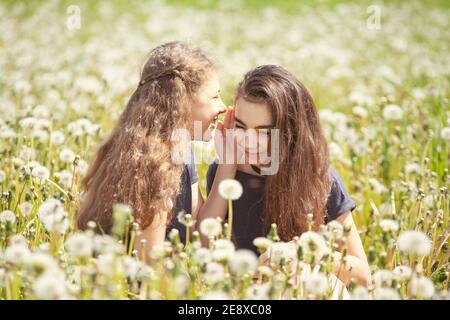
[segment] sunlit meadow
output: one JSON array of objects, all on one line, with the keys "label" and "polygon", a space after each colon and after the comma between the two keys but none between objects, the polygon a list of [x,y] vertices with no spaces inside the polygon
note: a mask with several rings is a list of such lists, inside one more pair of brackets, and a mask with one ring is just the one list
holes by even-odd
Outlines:
[{"label": "sunlit meadow", "polygon": [[[0,9],[0,299],[449,299],[449,171],[450,118],[449,103],[450,47],[449,8],[437,1],[426,4],[414,1],[359,3],[325,1],[296,5],[297,1],[287,1],[277,7],[267,7],[255,1],[194,2],[189,6],[178,1],[50,2],[1,1]],[[267,238],[254,239],[258,249],[270,251],[270,263],[262,265],[254,254],[245,250],[236,250],[227,237],[227,226],[221,221],[207,219],[200,229],[210,240],[209,248],[201,248],[197,231],[184,248],[176,232],[170,233],[170,240],[154,249],[150,264],[143,263],[132,249],[127,250],[123,243],[134,240],[138,229],[127,206],[115,205],[115,235],[96,235],[91,231],[76,231],[75,219],[81,198],[80,183],[97,145],[108,133],[138,83],[140,67],[150,49],[168,40],[187,40],[203,48],[219,65],[225,103],[232,104],[234,87],[246,71],[260,64],[274,63],[284,65],[310,88],[320,111],[321,122],[328,138],[332,165],[341,175],[350,194],[357,204],[354,215],[372,270],[372,280],[367,289],[352,282],[346,290],[330,275],[332,254],[339,240],[345,244],[346,228],[336,222],[325,226],[318,232],[307,232],[289,243],[279,242],[275,225]],[[213,145],[198,143],[195,147],[201,181],[203,193],[208,163],[215,157]],[[188,228],[192,228],[194,221],[181,217]]]}]

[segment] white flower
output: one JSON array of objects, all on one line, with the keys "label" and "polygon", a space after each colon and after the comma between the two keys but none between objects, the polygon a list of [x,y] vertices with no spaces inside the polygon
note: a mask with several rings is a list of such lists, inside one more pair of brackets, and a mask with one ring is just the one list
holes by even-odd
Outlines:
[{"label": "white flower", "polygon": [[186,275],[182,274],[176,276],[173,282],[173,286],[174,290],[177,294],[182,295],[186,293],[186,292],[189,288],[190,284],[190,280]]},{"label": "white flower", "polygon": [[78,163],[77,167],[75,169],[75,173],[76,173],[82,176],[85,176],[87,172],[89,167],[88,163],[84,160],[79,160]]},{"label": "white flower", "polygon": [[434,285],[432,281],[428,278],[423,276],[414,276],[410,283],[409,284],[408,288],[410,295],[420,299],[428,299],[432,298],[435,291]]},{"label": "white flower", "polygon": [[59,131],[55,131],[51,133],[50,138],[51,144],[56,145],[61,145],[64,143],[65,137],[63,132]]},{"label": "white flower", "polygon": [[399,226],[398,222],[394,220],[388,219],[384,219],[379,222],[379,224],[380,228],[384,231],[386,232],[390,232],[394,233],[398,230]]},{"label": "white flower", "polygon": [[109,253],[105,254],[100,255],[96,260],[95,258],[95,263],[97,267],[98,272],[105,275],[109,277],[113,277],[114,275],[123,274],[124,272],[124,267],[121,260],[113,254]]},{"label": "white flower", "polygon": [[231,179],[225,179],[220,182],[218,189],[220,196],[226,200],[236,200],[240,198],[243,192],[243,190],[242,186],[237,180]]},{"label": "white flower", "polygon": [[403,110],[397,105],[393,104],[389,104],[384,107],[382,114],[384,118],[384,119],[389,120],[395,121],[396,120],[401,120],[403,116]]},{"label": "white flower", "polygon": [[33,208],[33,204],[31,202],[27,201],[22,203],[18,206],[22,214],[27,217],[30,216],[31,213]]},{"label": "white flower", "polygon": [[390,288],[386,288],[380,287],[375,289],[375,299],[378,300],[400,300],[400,296],[398,292],[394,289]]},{"label": "white flower", "polygon": [[399,250],[405,253],[410,254],[414,254],[418,256],[425,256],[429,254],[431,250],[431,243],[429,239],[423,232],[417,231],[404,231],[399,237],[397,242]]},{"label": "white flower", "polygon": [[201,222],[200,227],[200,232],[202,232],[205,236],[209,237],[211,236],[215,237],[219,235],[222,231],[222,226],[220,222],[217,219],[213,218],[206,218]]},{"label": "white flower", "polygon": [[417,163],[409,163],[405,165],[405,172],[409,174],[412,173],[420,174],[421,168],[419,164]]},{"label": "white flower", "polygon": [[351,296],[352,300],[370,300],[369,292],[368,292],[367,288],[366,288],[362,286],[358,286],[351,292]]},{"label": "white flower", "polygon": [[67,163],[71,163],[74,161],[75,157],[75,153],[71,150],[67,148],[64,148],[60,153],[60,155],[59,156],[61,161]]},{"label": "white flower", "polygon": [[230,298],[230,296],[226,293],[222,291],[211,291],[209,292],[208,292],[201,297],[201,300],[229,300]]},{"label": "white flower", "polygon": [[91,237],[84,233],[74,233],[68,238],[66,242],[66,246],[68,253],[72,255],[75,258],[89,257],[92,256],[93,250],[93,242]]},{"label": "white flower", "polygon": [[371,178],[368,180],[370,185],[372,186],[374,193],[379,194],[381,194],[387,192],[388,190],[385,186],[376,179],[375,178]]},{"label": "white flower", "polygon": [[38,181],[42,182],[43,181],[47,180],[50,176],[50,172],[49,171],[46,167],[40,165],[35,167],[34,167],[31,172],[32,176],[36,177]]},{"label": "white flower", "polygon": [[273,242],[273,241],[267,238],[263,237],[258,237],[253,240],[253,244],[259,249],[262,251],[264,251],[268,249],[271,245]]},{"label": "white flower", "polygon": [[343,225],[339,222],[335,220],[333,220],[328,223],[327,223],[324,234],[325,234],[326,238],[330,240],[337,240],[342,239],[342,238],[344,234],[344,229]]},{"label": "white flower", "polygon": [[393,275],[391,271],[387,270],[379,270],[375,272],[373,276],[373,280],[375,284],[376,287],[389,287],[391,284],[393,279]]},{"label": "white flower", "polygon": [[313,231],[309,231],[302,233],[299,240],[299,244],[302,248],[304,253],[306,254],[320,252],[325,248],[326,248],[326,243],[323,237],[319,234]]},{"label": "white flower", "polygon": [[443,139],[450,141],[450,127],[444,127],[443,129],[442,127],[440,134]]},{"label": "white flower", "polygon": [[59,179],[59,183],[63,186],[65,187],[69,187],[71,185],[73,178],[73,173],[67,170],[63,170],[55,174]]},{"label": "white flower", "polygon": [[16,234],[11,237],[10,236],[9,243],[11,245],[20,245],[27,246],[28,240],[27,242],[27,238],[21,234]]},{"label": "white flower", "polygon": [[270,267],[265,265],[262,265],[257,268],[258,273],[267,277],[271,277],[272,276],[274,272],[273,271]]},{"label": "white flower", "polygon": [[4,171],[2,170],[0,170],[0,183],[4,182],[6,179],[6,175]]},{"label": "white flower", "polygon": [[258,260],[255,254],[251,251],[247,249],[238,249],[231,257],[229,263],[230,269],[234,274],[241,275],[248,274],[253,275],[258,265]]},{"label": "white flower", "polygon": [[268,300],[269,298],[270,286],[267,282],[262,284],[253,284],[247,288],[246,293],[246,299],[253,300]]},{"label": "white flower", "polygon": [[368,114],[368,110],[360,106],[357,106],[352,109],[352,110],[354,114],[361,118],[367,118]]},{"label": "white flower", "polygon": [[224,280],[225,278],[225,271],[223,265],[218,263],[213,262],[206,265],[206,272],[204,275],[204,280],[209,284],[213,284],[218,283]]},{"label": "white flower", "polygon": [[392,273],[395,280],[398,281],[405,281],[409,279],[412,273],[412,271],[410,267],[401,265],[402,266],[398,266],[395,268],[394,269]]},{"label": "white flower", "polygon": [[273,242],[269,248],[269,254],[271,258],[271,260],[279,264],[282,260],[286,263],[290,262],[295,260],[297,255],[296,245],[290,242]]},{"label": "white flower", "polygon": [[14,212],[9,210],[5,210],[5,211],[0,212],[0,223],[6,224],[9,223],[14,224],[16,221],[16,216]]},{"label": "white flower", "polygon": [[312,273],[308,276],[306,278],[304,281],[305,283],[305,287],[308,292],[318,295],[324,294],[327,291],[328,287],[328,279],[326,275],[320,272],[316,272],[318,273]]},{"label": "white flower", "polygon": [[69,221],[63,205],[58,199],[50,198],[45,201],[41,205],[38,210],[38,216],[44,225],[46,229],[50,232],[65,233],[69,226]]},{"label": "white flower", "polygon": [[43,273],[33,284],[33,291],[38,299],[62,299],[66,298],[66,285],[65,278],[64,274],[60,271],[56,272],[52,271]]},{"label": "white flower", "polygon": [[204,248],[200,248],[194,252],[194,260],[199,264],[205,264],[209,263],[212,259],[212,255],[210,251],[208,249]]},{"label": "white flower", "polygon": [[56,260],[50,255],[46,253],[40,252],[36,252],[32,254],[31,254],[29,258],[26,262],[27,266],[35,271],[40,274],[44,272],[57,270],[58,268],[58,264]]},{"label": "white flower", "polygon": [[22,244],[15,244],[6,248],[6,249],[4,253],[4,258],[6,262],[13,264],[22,264],[27,262],[30,257],[30,252],[27,246]]}]

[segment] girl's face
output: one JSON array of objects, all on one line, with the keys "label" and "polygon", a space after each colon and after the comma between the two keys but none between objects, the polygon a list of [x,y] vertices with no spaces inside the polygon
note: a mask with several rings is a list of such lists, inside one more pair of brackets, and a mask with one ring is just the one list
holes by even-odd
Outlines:
[{"label": "girl's face", "polygon": [[269,158],[270,146],[270,130],[274,128],[272,113],[270,106],[264,103],[253,103],[248,101],[243,98],[238,98],[236,101],[234,117],[234,121],[238,146],[241,151],[245,153],[245,163],[255,164],[255,159],[257,160],[256,164],[266,163],[267,159]]},{"label": "girl's face", "polygon": [[[219,114],[225,112],[226,108],[220,96],[220,85],[217,72],[211,71],[209,76],[203,85],[202,85],[194,98],[192,109],[192,118],[194,122],[194,135],[193,140],[198,140],[209,141],[212,136],[211,134],[217,123]],[[201,123],[202,137],[199,137],[195,130],[196,126],[200,126]]]}]

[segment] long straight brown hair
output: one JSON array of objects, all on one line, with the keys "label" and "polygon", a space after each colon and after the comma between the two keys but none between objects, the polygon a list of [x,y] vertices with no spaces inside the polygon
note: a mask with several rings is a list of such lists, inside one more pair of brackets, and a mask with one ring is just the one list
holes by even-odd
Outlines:
[{"label": "long straight brown hair", "polygon": [[272,223],[277,223],[279,237],[286,242],[307,230],[307,213],[313,214],[315,231],[324,221],[324,212],[331,185],[331,181],[328,171],[328,146],[319,122],[318,114],[313,100],[307,89],[299,80],[283,67],[275,65],[262,65],[248,72],[238,86],[235,99],[242,98],[249,102],[266,104],[270,107],[274,121],[275,128],[279,130],[279,171],[273,175],[268,175],[265,180],[263,233],[267,234]]},{"label": "long straight brown hair", "polygon": [[151,224],[156,214],[168,213],[168,222],[172,216],[173,203],[178,192],[183,166],[172,162],[171,153],[174,147],[171,138],[175,129],[187,128],[190,117],[190,106],[194,96],[215,66],[200,49],[179,41],[160,45],[151,51],[142,71],[139,84],[109,136],[100,146],[83,182],[85,195],[78,217],[78,228],[85,229],[89,221],[95,221],[101,231],[109,232],[112,226],[112,208],[115,203],[128,204],[133,210],[135,219],[143,229]]}]

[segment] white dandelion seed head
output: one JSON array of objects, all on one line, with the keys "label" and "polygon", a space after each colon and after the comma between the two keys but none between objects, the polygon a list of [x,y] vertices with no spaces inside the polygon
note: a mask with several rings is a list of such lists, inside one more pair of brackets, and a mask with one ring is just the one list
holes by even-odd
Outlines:
[{"label": "white dandelion seed head", "polygon": [[380,228],[384,231],[386,232],[390,232],[394,233],[398,231],[399,227],[399,225],[397,221],[390,219],[384,219],[379,222],[379,224]]},{"label": "white dandelion seed head", "polygon": [[50,134],[50,140],[51,144],[58,146],[63,144],[65,140],[65,137],[63,132],[59,131],[55,131]]},{"label": "white dandelion seed head", "polygon": [[269,248],[269,254],[271,258],[271,260],[277,263],[280,263],[281,261],[290,262],[295,260],[297,255],[297,252],[296,245],[290,242],[273,242]]},{"label": "white dandelion seed head", "polygon": [[84,233],[75,233],[70,235],[65,244],[67,250],[69,254],[75,258],[79,258],[88,257],[92,256],[94,247],[92,237]]},{"label": "white dandelion seed head", "polygon": [[59,155],[60,160],[65,163],[72,163],[74,160],[76,156],[74,152],[71,150],[67,148],[63,148],[65,149],[62,149]]},{"label": "white dandelion seed head", "polygon": [[222,233],[222,226],[220,222],[217,219],[213,218],[206,218],[201,222],[200,227],[200,232],[206,236],[208,237],[212,236],[215,237]]},{"label": "white dandelion seed head", "polygon": [[450,141],[450,127],[445,127],[441,129],[440,133],[441,137],[445,140]]},{"label": "white dandelion seed head", "polygon": [[395,104],[389,104],[385,106],[382,113],[384,119],[390,121],[394,121],[401,120],[403,117],[403,111],[400,106],[399,106]]},{"label": "white dandelion seed head", "polygon": [[424,276],[419,276],[415,275],[412,279],[408,286],[408,290],[411,296],[413,296],[420,299],[429,299],[433,297],[435,290],[433,282],[428,278]]},{"label": "white dandelion seed head", "polygon": [[343,238],[344,234],[344,226],[339,222],[335,220],[333,220],[326,224],[326,227],[324,233],[325,237],[330,240],[339,240]]},{"label": "white dandelion seed head", "polygon": [[373,280],[376,287],[390,287],[392,283],[393,279],[393,275],[391,271],[387,270],[377,270],[373,275]]},{"label": "white dandelion seed head", "polygon": [[212,259],[212,255],[210,251],[206,248],[202,248],[204,247],[197,249],[194,254],[194,259],[197,263],[201,265],[204,264],[208,264]]},{"label": "white dandelion seed head", "polygon": [[4,182],[6,179],[6,173],[2,170],[0,170],[0,183]]},{"label": "white dandelion seed head", "polygon": [[31,214],[32,213],[33,205],[31,202],[27,201],[22,203],[18,205],[18,207],[21,212],[25,217],[29,217]]},{"label": "white dandelion seed head", "polygon": [[243,188],[242,186],[237,180],[233,179],[224,179],[224,180],[220,182],[218,189],[220,196],[226,200],[236,200],[240,198],[243,192]]},{"label": "white dandelion seed head", "polygon": [[49,179],[50,175],[50,173],[48,169],[44,166],[39,165],[39,166],[34,167],[31,172],[31,175],[35,177],[39,181],[41,182],[46,180]]},{"label": "white dandelion seed head", "polygon": [[253,275],[257,268],[258,264],[258,260],[255,254],[251,251],[247,249],[239,249],[232,255],[229,261],[230,270],[237,275],[241,275],[248,274]]},{"label": "white dandelion seed head", "polygon": [[322,235],[316,232],[312,231],[309,231],[302,233],[299,239],[299,244],[302,248],[304,252],[305,253],[307,254],[311,253],[320,252],[324,250],[325,247],[326,249],[326,244],[325,240]]},{"label": "white dandelion seed head", "polygon": [[427,256],[431,251],[431,242],[429,238],[422,232],[409,230],[411,231],[405,231],[401,233],[398,239],[397,243],[399,250],[405,253],[409,254],[413,254],[419,256]]},{"label": "white dandelion seed head", "polygon": [[9,246],[5,249],[4,253],[4,257],[3,257],[6,262],[14,265],[18,265],[25,264],[28,260],[30,257],[31,253],[27,246],[22,244],[17,244]]},{"label": "white dandelion seed head", "polygon": [[265,250],[266,250],[272,245],[273,241],[267,238],[263,237],[258,237],[253,240],[253,244],[258,248],[264,251]]},{"label": "white dandelion seed head", "polygon": [[400,300],[400,296],[398,292],[394,289],[392,288],[390,288],[379,287],[375,289],[374,295],[376,300]]},{"label": "white dandelion seed head", "polygon": [[412,273],[412,272],[411,268],[407,266],[402,265],[394,268],[394,269],[392,272],[393,276],[396,281],[405,281],[409,279]]},{"label": "white dandelion seed head", "polygon": [[222,291],[214,290],[216,291],[210,291],[204,294],[201,298],[201,300],[229,300],[230,298],[230,296],[226,293]]},{"label": "white dandelion seed head", "polygon": [[357,286],[351,293],[351,299],[354,300],[370,300],[370,296],[368,291],[367,288],[366,288],[362,286]]},{"label": "white dandelion seed head", "polygon": [[265,283],[261,284],[253,284],[248,287],[246,291],[246,299],[253,300],[267,300],[269,299],[270,285],[269,283]]},{"label": "white dandelion seed head", "polygon": [[311,293],[313,294],[320,295],[324,294],[327,291],[328,287],[328,279],[326,275],[320,272],[316,272],[318,273],[312,273],[306,277],[304,281],[306,290]]},{"label": "white dandelion seed head", "polygon": [[51,272],[45,272],[34,281],[33,286],[33,291],[38,299],[62,299],[66,298],[67,290],[65,277],[62,271],[55,272],[53,269]]}]

